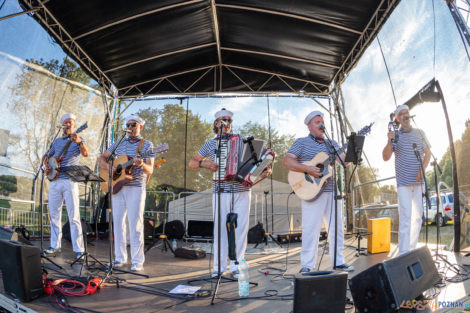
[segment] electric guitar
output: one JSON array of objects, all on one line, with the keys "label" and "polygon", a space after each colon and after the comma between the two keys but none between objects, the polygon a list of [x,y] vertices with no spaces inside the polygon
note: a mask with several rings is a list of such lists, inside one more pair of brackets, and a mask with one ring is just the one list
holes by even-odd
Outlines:
[{"label": "electric guitar", "polygon": [[[49,165],[50,169],[50,171],[47,175],[48,180],[51,181],[57,178],[59,174],[59,172],[60,164],[64,157],[69,147],[72,142],[70,138],[69,137],[68,141],[62,149],[59,154],[57,158],[55,157],[51,157],[47,158],[45,162]],[[88,126],[87,122],[86,122],[78,128],[73,134],[77,134],[89,127]]]},{"label": "electric guitar", "polygon": [[[314,200],[320,193],[323,189],[327,180],[332,176],[332,167],[330,163],[332,163],[328,154],[324,152],[319,152],[312,160],[301,163],[310,166],[315,166],[319,168],[322,174],[322,177],[317,178],[304,172],[289,171],[288,176],[288,181],[295,193],[300,199],[308,201]],[[371,124],[364,127],[358,132],[357,136],[363,136],[369,133],[373,124],[372,122]],[[338,150],[338,154],[342,153],[347,149],[347,144]]]},{"label": "electric guitar", "polygon": [[[115,172],[112,177],[113,194],[115,194],[121,190],[123,186],[129,183],[132,179],[132,174],[134,159],[124,154],[117,157],[114,161],[114,167],[116,168]],[[103,192],[107,193],[109,190],[109,167],[100,167],[100,177],[105,181],[100,183],[100,186]],[[161,153],[168,151],[169,147],[167,142],[163,144],[148,150],[144,153],[140,155],[140,158],[143,159],[152,154]],[[157,163],[158,167],[160,164],[165,162],[165,159],[161,159],[164,161],[158,161]]]}]

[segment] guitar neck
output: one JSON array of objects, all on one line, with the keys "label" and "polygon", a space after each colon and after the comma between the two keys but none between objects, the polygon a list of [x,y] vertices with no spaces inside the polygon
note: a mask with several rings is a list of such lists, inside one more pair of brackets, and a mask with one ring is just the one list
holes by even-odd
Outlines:
[{"label": "guitar neck", "polygon": [[[123,164],[122,165],[123,168],[126,168],[132,165],[134,162],[135,157],[133,158],[132,158],[127,162]],[[139,157],[142,159],[146,158],[147,156],[151,154],[152,151],[148,151],[144,153]]]}]

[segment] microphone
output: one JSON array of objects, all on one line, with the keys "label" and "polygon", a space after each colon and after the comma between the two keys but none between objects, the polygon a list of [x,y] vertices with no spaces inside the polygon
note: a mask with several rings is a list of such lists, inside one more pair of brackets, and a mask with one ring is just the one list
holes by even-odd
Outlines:
[{"label": "microphone", "polygon": [[415,153],[416,157],[420,159],[420,154],[418,150],[417,149],[417,145],[418,144],[414,143],[412,144],[414,153]]},{"label": "microphone", "polygon": [[321,123],[319,125],[319,129],[321,130],[325,130],[325,125]]},{"label": "microphone", "polygon": [[133,131],[129,129],[123,129],[122,132],[126,133],[130,133]]},{"label": "microphone", "polygon": [[412,116],[408,116],[403,119],[407,121],[409,121],[407,120],[412,119],[417,115],[410,115]]},{"label": "microphone", "polygon": [[229,126],[228,125],[228,123],[222,120],[220,120],[220,123],[225,127]]}]

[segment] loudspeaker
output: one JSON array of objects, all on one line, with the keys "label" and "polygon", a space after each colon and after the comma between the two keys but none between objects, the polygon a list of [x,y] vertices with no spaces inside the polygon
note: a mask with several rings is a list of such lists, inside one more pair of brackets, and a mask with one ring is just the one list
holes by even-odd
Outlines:
[{"label": "loudspeaker", "polygon": [[24,244],[31,245],[33,244],[20,233],[22,232],[13,231],[9,229],[5,228],[4,228],[0,226],[0,239],[8,240],[12,240],[20,242]]},{"label": "loudspeaker", "polygon": [[319,313],[345,313],[345,305],[347,281],[348,273],[339,272],[327,273],[316,276],[314,271],[309,273],[302,273],[296,274],[294,284],[294,292],[293,313],[308,313],[312,312]]},{"label": "loudspeaker", "polygon": [[359,312],[381,312],[385,313],[392,312],[398,309],[403,301],[407,301],[417,297],[424,291],[432,287],[441,280],[433,261],[429,250],[425,247],[410,251],[403,255],[375,265],[353,277],[349,282],[350,289],[356,308]]},{"label": "loudspeaker", "polygon": [[209,238],[213,238],[213,221],[205,221],[193,220],[189,220],[188,223],[188,237],[198,237]]},{"label": "loudspeaker", "polygon": [[43,294],[42,275],[40,249],[37,247],[26,245],[16,241],[0,239],[0,267],[2,271],[4,289],[6,293],[21,301],[30,301],[39,297]]},{"label": "loudspeaker", "polygon": [[178,239],[178,240],[183,238],[185,234],[185,228],[183,222],[179,220],[172,220],[174,221],[167,222],[165,226],[165,234],[167,235],[168,239]]},{"label": "loudspeaker", "polygon": [[[265,237],[265,233],[266,233],[261,222],[258,222],[256,225],[249,229],[247,237],[248,237],[247,242],[251,244],[254,244],[252,243],[258,244],[264,241]],[[278,235],[278,239],[279,241],[279,237]]]},{"label": "loudspeaker", "polygon": [[153,241],[154,233],[156,233],[155,230],[154,219],[144,218],[144,223],[143,221],[144,227],[144,241],[149,241],[149,240]]},{"label": "loudspeaker", "polygon": [[[94,234],[93,230],[90,224],[83,218],[81,220],[82,233],[84,241],[85,239],[85,234],[87,235],[88,241],[92,240],[94,238],[91,238]],[[62,229],[62,234],[63,238],[70,242],[71,242],[71,239],[70,224],[68,220],[63,226]]]}]

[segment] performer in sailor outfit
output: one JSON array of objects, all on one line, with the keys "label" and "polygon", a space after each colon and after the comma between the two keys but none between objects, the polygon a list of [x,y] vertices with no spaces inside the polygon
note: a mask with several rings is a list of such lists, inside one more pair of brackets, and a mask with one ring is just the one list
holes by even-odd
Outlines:
[{"label": "performer in sailor outfit", "polygon": [[[142,271],[145,259],[144,252],[144,232],[143,219],[146,195],[146,185],[147,177],[153,174],[155,154],[151,154],[144,159],[135,156],[141,144],[140,155],[153,148],[153,144],[149,141],[144,139],[140,134],[143,128],[145,121],[137,115],[131,115],[126,120],[126,127],[131,131],[128,136],[119,146],[115,152],[117,156],[124,154],[134,159],[134,166],[132,172],[132,180],[112,197],[114,234],[115,244],[115,256],[114,267],[120,267],[127,263],[126,234],[127,228],[130,233],[131,271]],[[114,142],[98,159],[98,161],[102,167],[108,167],[107,159],[108,159],[118,142]],[[126,219],[128,222],[128,229],[126,226]]]}]

